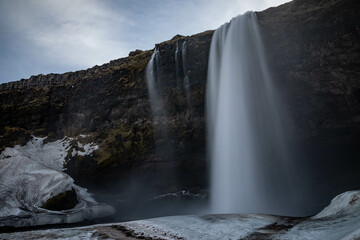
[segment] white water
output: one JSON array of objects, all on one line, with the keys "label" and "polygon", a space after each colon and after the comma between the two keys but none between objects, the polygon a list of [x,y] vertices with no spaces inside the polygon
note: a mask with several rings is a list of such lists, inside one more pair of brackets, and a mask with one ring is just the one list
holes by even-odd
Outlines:
[{"label": "white water", "polygon": [[176,44],[175,55],[174,54],[175,64],[175,71],[176,75],[177,85],[180,85],[180,70],[179,63],[180,59],[179,48],[179,43],[177,40]]},{"label": "white water", "polygon": [[[187,107],[190,111],[192,107],[191,105],[190,88],[190,82],[187,71],[187,61],[186,63],[187,55],[187,43],[185,39],[181,45],[181,47],[179,47],[179,41],[176,42],[176,47],[174,57],[175,55],[175,69],[176,75],[177,85],[182,85],[185,93]],[[183,75],[182,84],[180,74],[182,70]],[[181,50],[181,55],[180,53]]]},{"label": "white water", "polygon": [[186,96],[187,104],[188,109],[191,109],[190,89],[190,84],[188,75],[187,70],[186,59],[187,55],[186,50],[187,46],[187,42],[185,40],[182,45],[182,62],[184,78],[183,79],[183,83]]},{"label": "white water", "polygon": [[[164,160],[171,160],[173,157],[173,147],[170,134],[169,135],[168,122],[169,121],[168,112],[166,106],[166,96],[161,94],[165,86],[165,82],[162,74],[161,63],[161,55],[158,48],[155,49],[147,65],[145,74],[148,88],[149,95],[149,99],[152,113],[154,131],[157,136],[156,139],[161,139],[160,144],[155,145],[155,151],[157,156]],[[161,176],[166,180],[167,176]],[[167,174],[171,176],[171,173]],[[177,54],[175,51],[175,56]]]},{"label": "white water", "polygon": [[153,115],[154,116],[159,115],[163,115],[164,113],[164,104],[159,92],[160,90],[160,82],[158,79],[157,75],[157,70],[155,67],[159,66],[159,53],[158,49],[155,49],[152,55],[150,60],[147,65],[146,70],[146,78],[148,87],[150,104]]},{"label": "white water", "polygon": [[282,121],[280,106],[265,59],[263,45],[260,36],[255,13],[249,12],[233,19],[216,30],[213,36],[211,45],[208,69],[207,92],[208,148],[211,161],[211,202],[212,212],[219,213],[258,213],[297,214],[296,197],[292,192],[294,188],[300,188],[300,186],[293,186],[294,182],[291,161],[283,134]]}]

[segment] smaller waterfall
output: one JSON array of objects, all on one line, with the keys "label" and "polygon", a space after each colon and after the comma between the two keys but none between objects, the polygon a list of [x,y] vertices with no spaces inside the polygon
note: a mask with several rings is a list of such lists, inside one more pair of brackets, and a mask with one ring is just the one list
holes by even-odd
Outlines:
[{"label": "smaller waterfall", "polygon": [[150,105],[153,117],[153,123],[155,135],[156,140],[157,138],[162,143],[157,145],[155,151],[157,156],[165,160],[169,160],[173,159],[173,146],[169,132],[168,125],[168,115],[166,107],[166,97],[161,94],[165,87],[163,80],[161,69],[161,58],[160,53],[158,48],[155,49],[146,67],[146,79],[148,88]]},{"label": "smaller waterfall", "polygon": [[179,61],[180,57],[179,50],[179,42],[177,41],[176,43],[175,56],[174,55],[175,59],[175,66],[176,80],[178,86],[180,83],[180,72]]},{"label": "smaller waterfall", "polygon": [[187,61],[186,63],[187,55],[187,41],[185,40],[181,43],[178,41],[176,41],[175,46],[175,51],[174,55],[175,61],[175,66],[176,80],[177,86],[181,86],[185,94],[187,107],[191,113],[192,109],[190,91],[190,82],[188,74]]},{"label": "smaller waterfall", "polygon": [[187,71],[186,58],[186,53],[187,43],[185,40],[182,45],[182,62],[184,78],[183,79],[183,84],[186,96],[187,103],[188,109],[192,110],[191,109],[191,105],[190,92],[190,84],[188,75]]},{"label": "smaller waterfall", "polygon": [[160,64],[159,50],[156,48],[153,53],[150,60],[147,65],[146,68],[146,77],[148,88],[149,94],[149,98],[152,112],[154,117],[157,116],[164,115],[165,113],[165,108],[163,100],[161,96],[160,95],[161,86],[161,82],[159,78],[158,69],[157,69]]}]

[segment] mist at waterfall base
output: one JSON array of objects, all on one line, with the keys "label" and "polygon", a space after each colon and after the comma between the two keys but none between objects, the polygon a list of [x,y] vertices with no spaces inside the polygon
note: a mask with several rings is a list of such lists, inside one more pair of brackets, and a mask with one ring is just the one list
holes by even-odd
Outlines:
[{"label": "mist at waterfall base", "polygon": [[262,213],[298,216],[305,215],[309,212],[303,204],[306,204],[302,196],[306,195],[306,180],[300,176],[302,167],[297,163],[286,138],[283,127],[286,118],[268,67],[259,28],[257,24],[255,13],[249,12],[233,19],[216,30],[213,36],[210,51],[207,85],[207,106],[208,153],[211,164],[211,212],[216,213]]}]

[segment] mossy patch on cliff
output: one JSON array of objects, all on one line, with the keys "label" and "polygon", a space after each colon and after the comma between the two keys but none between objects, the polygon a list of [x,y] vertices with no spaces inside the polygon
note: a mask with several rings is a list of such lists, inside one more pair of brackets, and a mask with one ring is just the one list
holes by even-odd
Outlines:
[{"label": "mossy patch on cliff", "polygon": [[[110,129],[91,134],[82,139],[78,138],[72,144],[68,152],[66,164],[66,172],[75,179],[76,183],[83,186],[97,186],[105,183],[110,185],[111,181],[123,177],[131,171],[132,167],[142,161],[146,155],[151,153],[153,149],[153,128],[150,122],[140,119],[134,123],[121,123]],[[77,141],[86,142],[96,142],[99,148],[89,155],[82,156],[72,154],[73,150],[79,150]]]},{"label": "mossy patch on cliff", "polygon": [[32,138],[31,133],[31,131],[18,127],[5,126],[3,130],[0,130],[0,154],[4,149],[6,147],[12,147],[16,145],[24,145]]},{"label": "mossy patch on cliff", "polygon": [[153,147],[153,129],[151,123],[145,121],[139,120],[138,124],[119,124],[116,128],[108,130],[105,138],[101,144],[99,149],[95,153],[95,159],[99,168],[106,167],[110,167],[125,164],[131,164],[131,160],[132,161],[139,158],[145,154],[151,151]]}]

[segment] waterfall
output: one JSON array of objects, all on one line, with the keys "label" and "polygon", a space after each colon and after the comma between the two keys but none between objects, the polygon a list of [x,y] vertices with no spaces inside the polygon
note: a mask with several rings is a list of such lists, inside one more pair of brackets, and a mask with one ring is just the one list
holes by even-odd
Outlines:
[{"label": "waterfall", "polygon": [[211,205],[213,213],[263,213],[286,214],[297,214],[296,197],[293,193],[294,186],[293,167],[292,159],[284,136],[283,125],[283,112],[266,63],[263,46],[260,35],[255,13],[249,12],[233,19],[216,30],[213,36],[210,51],[208,70],[206,107],[207,111],[208,153],[211,164]]},{"label": "waterfall", "polygon": [[[187,71],[186,54],[187,43],[185,39],[181,45],[181,49],[179,46],[179,41],[176,42],[175,47],[175,71],[176,75],[177,85],[182,85],[183,89],[185,93],[187,106],[189,110],[192,110],[191,106],[190,87],[190,83]],[[183,80],[181,84],[180,80],[181,78],[180,76],[181,70],[183,74]],[[181,50],[181,55],[180,53]]]},{"label": "waterfall", "polygon": [[177,41],[176,43],[175,56],[174,55],[175,59],[175,67],[176,79],[178,86],[180,83],[180,74],[179,61],[180,57],[179,50],[179,42]]},{"label": "waterfall", "polygon": [[155,149],[156,155],[164,160],[169,160],[173,159],[173,151],[174,147],[172,141],[172,139],[169,133],[168,122],[168,112],[166,106],[166,96],[160,94],[164,91],[165,85],[161,67],[161,58],[160,53],[158,48],[155,49],[146,67],[145,71],[147,84],[149,95],[149,100],[152,113],[155,138],[160,140],[161,144],[156,144]]},{"label": "waterfall", "polygon": [[152,110],[153,114],[156,112],[156,108],[155,108],[158,103],[162,105],[156,84],[156,80],[154,62],[157,62],[158,55],[158,51],[159,50],[155,49],[146,67],[146,77],[149,94],[150,105]]},{"label": "waterfall", "polygon": [[186,56],[186,51],[187,43],[185,40],[182,45],[182,62],[184,78],[183,77],[184,82],[183,83],[186,96],[187,101],[187,105],[190,110],[190,85],[189,78],[187,73]]}]

